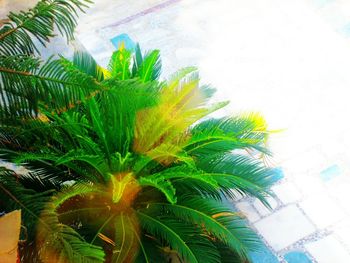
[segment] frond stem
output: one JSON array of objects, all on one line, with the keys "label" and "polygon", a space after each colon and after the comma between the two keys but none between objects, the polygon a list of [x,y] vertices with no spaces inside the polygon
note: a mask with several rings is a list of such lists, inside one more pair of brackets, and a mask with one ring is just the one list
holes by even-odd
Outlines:
[{"label": "frond stem", "polygon": [[[1,67],[0,68],[0,72],[2,72],[19,75],[30,77],[33,77],[37,79],[49,81],[58,83],[66,85],[78,85],[80,86],[83,85],[77,82],[76,83],[72,82],[67,82],[55,79],[33,74],[31,72],[23,71],[19,71],[7,68]],[[99,86],[102,85],[97,81],[95,79],[94,84],[95,84]]]},{"label": "frond stem", "polygon": [[39,217],[35,214],[29,209],[19,200],[9,191],[0,183],[0,188],[17,203],[25,210],[35,218],[41,222],[47,229],[51,230],[50,226],[49,226]]},{"label": "frond stem", "polygon": [[14,28],[0,35],[0,41],[2,40],[9,35],[15,32],[21,28],[23,27],[24,23],[21,23],[21,24]]},{"label": "frond stem", "polygon": [[94,237],[90,243],[91,244],[93,244],[98,236],[98,235],[104,228],[116,215],[114,214],[110,216],[101,226]]}]

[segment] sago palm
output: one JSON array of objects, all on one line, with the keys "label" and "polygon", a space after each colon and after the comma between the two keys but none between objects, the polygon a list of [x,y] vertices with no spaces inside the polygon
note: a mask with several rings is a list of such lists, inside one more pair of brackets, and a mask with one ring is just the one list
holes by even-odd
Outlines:
[{"label": "sago palm", "polygon": [[197,71],[193,68],[182,69],[165,81],[158,81],[161,67],[158,50],[143,54],[138,46],[134,51],[125,50],[122,45],[113,55],[107,69],[101,67],[86,53],[76,53],[72,61],[62,58],[42,62],[37,57],[31,37],[37,37],[43,43],[51,37],[54,24],[70,39],[76,22],[75,9],[82,8],[87,1],[42,1],[30,12],[10,15],[0,32],[0,93],[0,151],[2,159],[26,167],[28,172],[21,174],[4,169],[0,173],[0,210],[22,209],[22,221],[27,233],[20,253],[24,262],[249,262],[249,252],[259,248],[259,239],[229,203],[238,194],[255,196],[265,203],[269,188],[274,181],[273,170],[263,164],[257,153],[270,154],[265,146],[268,134],[266,123],[260,115],[252,114],[215,119],[206,116],[225,106],[226,102],[209,104],[214,90],[208,86],[200,86]]}]

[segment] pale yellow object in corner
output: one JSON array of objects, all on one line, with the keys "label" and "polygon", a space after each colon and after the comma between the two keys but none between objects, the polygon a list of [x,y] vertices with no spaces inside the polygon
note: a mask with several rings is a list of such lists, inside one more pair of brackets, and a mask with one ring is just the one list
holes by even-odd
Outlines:
[{"label": "pale yellow object in corner", "polygon": [[1,263],[16,263],[17,261],[18,245],[20,233],[21,225],[21,210],[17,210],[0,217],[0,259]]}]

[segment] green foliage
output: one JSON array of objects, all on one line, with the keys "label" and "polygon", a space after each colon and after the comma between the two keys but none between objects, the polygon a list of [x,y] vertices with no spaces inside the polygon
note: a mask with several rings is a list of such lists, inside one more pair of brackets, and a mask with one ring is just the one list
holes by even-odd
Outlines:
[{"label": "green foliage", "polygon": [[161,71],[161,66],[160,53],[157,49],[144,55],[143,56],[139,45],[137,43],[135,50],[135,55],[133,60],[134,62],[133,64],[131,73],[132,77],[138,77],[144,82],[146,82],[152,80],[156,80],[159,78]]},{"label": "green foliage", "polygon": [[263,118],[258,113],[217,119],[209,118],[210,113],[225,106],[227,102],[208,104],[215,90],[208,86],[201,86],[196,68],[184,68],[165,81],[159,80],[161,69],[159,50],[143,53],[137,44],[135,50],[127,50],[122,46],[112,55],[108,69],[101,68],[90,54],[76,52],[71,62],[62,57],[42,62],[37,56],[32,37],[45,44],[51,38],[55,26],[69,41],[73,36],[77,12],[90,1],[76,0],[42,0],[30,11],[10,15],[9,20],[0,29],[0,153],[2,159],[26,168],[27,172],[20,174],[6,170],[0,170],[0,211],[23,210],[22,223],[28,230],[28,239],[20,249],[22,261],[27,262],[172,262],[245,262],[249,259],[249,252],[259,248],[258,238],[237,212],[225,204],[239,193],[256,197],[266,204],[269,188],[274,182],[273,171],[262,163],[261,157],[270,153],[265,147],[269,132]]},{"label": "green foliage", "polygon": [[65,35],[68,40],[73,39],[73,34],[77,21],[77,9],[82,10],[92,1],[86,0],[45,0],[39,2],[35,7],[26,12],[12,13],[9,14],[8,19],[0,30],[0,42],[1,40],[0,51],[0,55],[15,55],[19,54],[32,55],[37,49],[34,44],[32,35],[44,45],[54,36],[54,29],[57,28],[62,35]]},{"label": "green foliage", "polygon": [[48,105],[56,110],[64,110],[70,107],[79,100],[87,96],[92,92],[100,89],[91,77],[81,71],[76,70],[72,63],[64,59],[52,59],[44,63],[34,55],[38,54],[38,50],[34,43],[33,39],[37,39],[44,46],[54,35],[55,28],[69,40],[73,38],[73,34],[77,21],[77,10],[83,11],[91,1],[87,0],[42,0],[33,8],[26,12],[10,13],[7,20],[0,28],[0,121],[3,123],[7,121],[12,123],[15,117],[26,117],[38,114],[39,104]]}]

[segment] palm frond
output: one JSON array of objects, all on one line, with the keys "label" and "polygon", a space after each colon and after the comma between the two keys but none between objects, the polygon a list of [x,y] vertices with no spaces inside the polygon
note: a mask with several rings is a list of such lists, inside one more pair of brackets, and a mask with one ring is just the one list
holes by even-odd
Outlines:
[{"label": "palm frond", "polygon": [[37,247],[33,241],[36,237],[39,222],[41,221],[40,215],[45,208],[47,203],[51,198],[55,191],[45,189],[44,191],[36,192],[36,191],[25,186],[27,184],[22,184],[21,181],[16,178],[17,175],[11,171],[5,170],[0,170],[0,211],[10,212],[14,210],[21,209],[22,211],[21,215],[22,215],[21,223],[27,230],[27,237],[28,241],[22,247],[20,251],[20,257],[23,262],[31,261],[36,263],[39,259],[37,251]]},{"label": "palm frond", "polygon": [[50,226],[49,230],[41,224],[39,224],[36,242],[42,245],[39,253],[43,262],[78,262],[76,263],[85,262],[104,262],[104,257],[105,255],[102,248],[88,243],[72,228],[59,222],[57,215],[53,210],[53,208],[46,208],[41,215],[42,221],[48,226]]},{"label": "palm frond", "polygon": [[86,165],[91,166],[94,170],[98,172],[100,176],[96,178],[94,175],[90,176],[85,176],[88,178],[93,180],[91,181],[96,181],[100,180],[105,177],[108,172],[109,171],[108,166],[104,159],[99,155],[91,155],[86,153],[86,151],[72,150],[63,156],[59,157],[57,156],[55,160],[55,164],[58,165],[65,165],[74,170],[74,167],[70,166],[70,164],[78,162],[84,163]]},{"label": "palm frond", "polygon": [[176,203],[177,200],[176,195],[176,190],[169,180],[167,180],[162,176],[149,176],[147,177],[140,177],[138,181],[140,185],[141,186],[145,187],[146,186],[150,186],[155,188],[164,194],[168,201],[172,204]]},{"label": "palm frond", "polygon": [[85,241],[81,235],[70,226],[63,224],[59,220],[57,211],[59,207],[72,198],[79,196],[84,196],[98,191],[97,188],[90,185],[78,184],[63,189],[52,197],[43,210],[40,215],[40,223],[38,226],[38,231],[36,239],[37,243],[42,245],[39,253],[43,262],[50,262],[53,260],[57,262],[104,262],[105,254],[101,247],[93,245]]},{"label": "palm frond", "polygon": [[131,51],[127,50],[122,45],[118,50],[113,53],[109,63],[108,68],[110,72],[111,78],[114,78],[119,80],[123,80],[130,79],[131,75],[130,69],[131,65]]},{"label": "palm frond", "polygon": [[134,262],[135,257],[136,259],[139,243],[136,236],[138,231],[133,223],[133,220],[127,215],[122,214],[114,219],[115,227],[115,237],[114,239],[116,243],[113,249],[113,254],[111,262],[117,263],[130,262]]},{"label": "palm frond", "polygon": [[111,89],[109,92],[101,93],[99,97],[95,98],[92,98],[86,102],[86,115],[94,131],[96,132],[100,146],[108,159],[111,163],[111,156],[114,152],[118,152],[123,156],[130,152],[134,140],[135,126],[135,120],[139,111],[144,108],[152,106],[156,103],[158,94],[157,95],[158,83],[141,83],[137,80],[120,81],[116,80],[109,80],[104,84]]},{"label": "palm frond", "polygon": [[228,154],[224,155],[220,154],[215,156],[211,156],[207,158],[203,158],[198,164],[199,167],[210,174],[219,184],[225,194],[233,198],[234,196],[230,189],[234,189],[242,193],[257,197],[259,199],[265,204],[269,206],[265,199],[270,193],[269,189],[277,180],[273,169],[265,166],[258,160],[245,156]]},{"label": "palm frond", "polygon": [[156,50],[149,52],[142,56],[142,52],[140,47],[138,43],[135,48],[135,53],[133,58],[133,62],[131,74],[132,77],[138,77],[144,82],[153,81],[158,79],[160,75],[161,71],[161,66],[160,51]]},{"label": "palm frond", "polygon": [[164,170],[164,171],[143,177],[142,179],[159,180],[159,181],[163,180],[184,181],[189,179],[196,180],[209,185],[213,187],[218,189],[218,185],[215,179],[213,179],[209,173],[205,173],[195,169],[194,168],[183,165],[184,166],[177,166]]},{"label": "palm frond", "polygon": [[137,258],[135,259],[135,263],[150,263],[154,262],[163,263],[168,263],[169,259],[166,257],[167,253],[164,253],[164,250],[161,243],[156,238],[142,234],[143,235],[139,237],[140,243],[140,248],[137,254]]},{"label": "palm frond", "polygon": [[214,154],[218,152],[226,152],[243,149],[244,150],[254,150],[266,154],[270,154],[266,147],[266,142],[269,134],[265,120],[261,116],[260,114],[247,114],[249,115],[238,116],[229,118],[211,119],[204,121],[198,124],[191,129],[191,137],[186,146],[185,147],[186,151],[197,156],[203,155]]},{"label": "palm frond", "polygon": [[[220,263],[220,256],[215,246],[212,242],[208,237],[207,233],[203,233],[200,228],[196,225],[188,224],[184,221],[176,219],[170,216],[165,216],[161,218],[161,222],[170,228],[178,234],[185,242],[191,250],[196,258],[198,262],[201,262],[204,258],[207,263]],[[186,260],[181,254],[177,252],[182,260],[186,262],[192,262]],[[172,247],[170,242],[171,249]]]},{"label": "palm frond", "polygon": [[221,263],[242,263],[242,260],[240,256],[234,251],[228,247],[228,246],[221,242],[215,242],[215,245],[220,253]]},{"label": "palm frond", "polygon": [[73,32],[77,23],[77,13],[76,9],[83,11],[91,1],[87,0],[41,0],[35,7],[26,12],[22,11],[18,13],[10,13],[8,19],[0,29],[0,55],[8,55],[25,54],[30,55],[38,50],[34,44],[32,38],[35,38],[44,45],[50,38],[54,36],[54,29],[57,28],[61,34],[65,36],[69,40],[73,39]]},{"label": "palm frond", "polygon": [[18,209],[22,209],[22,220],[23,222],[29,230],[32,237],[34,236],[37,221],[40,220],[38,215],[39,215],[54,192],[53,190],[44,191],[39,193],[31,189],[26,188],[18,181],[15,173],[11,171],[4,169],[0,169],[0,204],[1,210],[8,212]]},{"label": "palm frond", "polygon": [[37,116],[39,111],[40,106],[59,113],[63,112],[80,104],[83,100],[95,95],[96,92],[100,92],[101,88],[97,82],[91,77],[75,68],[73,64],[67,60],[62,58],[57,60],[51,59],[46,62],[40,67],[37,59],[25,56],[9,56],[7,57],[0,57],[0,92],[1,96],[0,103],[0,117],[3,123],[8,119],[11,121],[18,119]]},{"label": "palm frond", "polygon": [[242,259],[247,257],[247,252],[258,248],[260,243],[256,242],[257,238],[253,231],[246,228],[244,228],[245,223],[236,213],[232,212],[232,208],[226,207],[222,203],[212,199],[203,199],[198,197],[188,196],[186,198],[182,197],[177,204],[153,203],[148,206],[148,209],[152,210],[153,209],[170,213],[180,219],[192,224],[200,226],[209,234],[228,246],[232,250],[236,252]]},{"label": "palm frond", "polygon": [[38,59],[32,57],[21,55],[17,55],[15,56],[0,56],[0,95],[1,93],[0,102],[0,115],[1,119],[10,118],[7,116],[12,116],[11,120],[18,116],[27,116],[32,115],[37,112],[37,108],[36,97],[38,96],[37,91],[33,86],[33,82],[35,74],[39,67],[40,63]]},{"label": "palm frond", "polygon": [[143,60],[140,66],[138,74],[140,78],[143,82],[145,82],[158,79],[160,75],[161,71],[161,65],[160,54],[159,50],[152,50],[154,51],[150,52],[143,57]]},{"label": "palm frond", "polygon": [[106,79],[110,78],[110,72],[107,70],[98,65],[97,63],[92,56],[88,53],[87,52],[75,51],[73,57],[73,62],[74,66],[75,66],[82,71],[95,79],[100,82]]},{"label": "palm frond", "polygon": [[137,211],[137,215],[140,221],[141,226],[149,233],[165,240],[168,242],[172,249],[174,249],[180,253],[181,257],[185,259],[188,262],[195,263],[199,263],[198,258],[194,254],[190,247],[186,243],[179,235],[176,231],[172,229],[160,220],[145,213]]},{"label": "palm frond", "polygon": [[[197,74],[191,73],[189,76],[185,75],[181,80],[175,79],[164,85],[160,91],[160,97],[158,105],[154,107],[140,111],[137,116],[136,122],[134,146],[133,150],[138,153],[145,154],[161,163],[166,163],[174,160],[173,156],[177,155],[179,147],[185,145],[189,138],[186,133],[189,127],[198,120],[221,107],[226,103],[218,103],[209,108],[206,103],[210,95],[206,92],[206,88],[202,89],[199,85],[199,79]],[[167,148],[168,155],[158,159],[159,152],[165,153],[164,148]],[[178,147],[170,147],[173,145]]]}]

